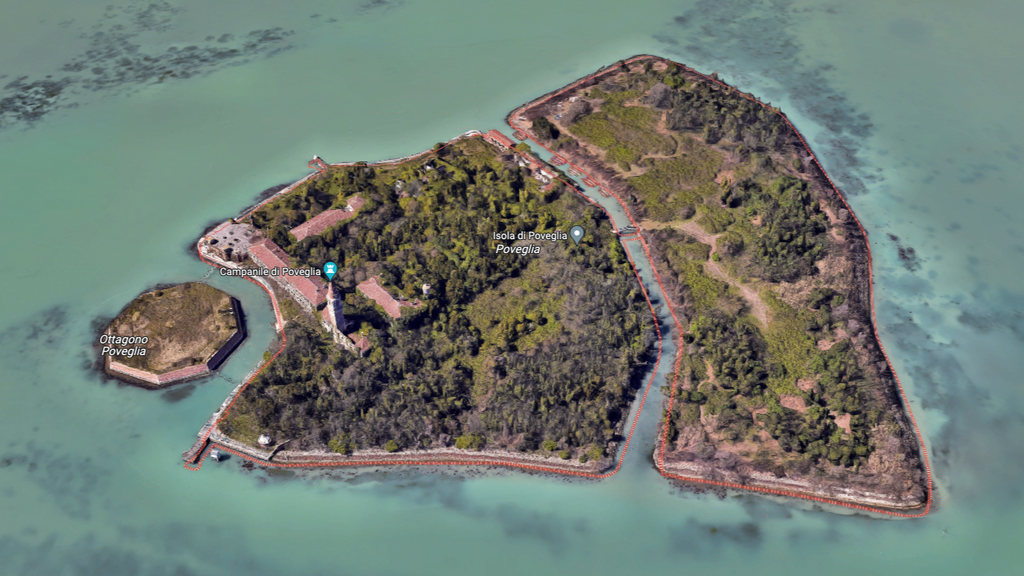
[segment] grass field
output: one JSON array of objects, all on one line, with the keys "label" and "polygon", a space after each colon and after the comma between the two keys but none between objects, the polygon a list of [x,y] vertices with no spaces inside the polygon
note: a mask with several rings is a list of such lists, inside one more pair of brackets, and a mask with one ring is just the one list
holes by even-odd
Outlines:
[{"label": "grass field", "polygon": [[222,346],[227,342],[237,329],[237,320],[233,313],[231,298],[228,294],[204,284],[194,282],[142,294],[122,311],[109,326],[107,333],[119,336],[145,336],[149,338],[146,356],[118,357],[119,361],[131,367],[159,373],[204,363]]},{"label": "grass field", "polygon": [[762,291],[760,295],[771,311],[771,322],[763,334],[768,346],[768,350],[774,362],[782,367],[783,371],[770,374],[768,384],[777,394],[801,394],[795,382],[811,373],[810,366],[812,359],[819,353],[814,342],[806,333],[803,320],[799,312],[781,300],[771,288]]},{"label": "grass field", "polygon": [[479,295],[466,309],[466,315],[472,325],[480,331],[485,347],[509,348],[521,351],[530,349],[548,338],[561,332],[560,313],[565,296],[552,298],[543,282],[539,279],[538,268],[542,263],[534,261],[521,277],[505,279],[498,286]]},{"label": "grass field", "polygon": [[713,204],[703,204],[698,207],[697,211],[699,216],[697,223],[708,232],[712,234],[718,234],[723,233],[727,230],[729,226],[735,222],[735,217],[726,209]]},{"label": "grass field", "polygon": [[586,116],[570,126],[569,131],[574,135],[606,151],[608,162],[616,164],[624,170],[629,170],[630,164],[637,162],[644,155],[653,154],[670,155],[675,152],[677,144],[674,138],[658,133],[655,129],[661,114],[648,108],[636,106],[624,106],[621,102],[636,96],[631,91],[626,91],[604,96],[608,98],[602,105],[601,110]]},{"label": "grass field", "polygon": [[705,270],[702,261],[698,261],[698,257],[703,253],[703,260],[707,260],[707,252],[711,248],[704,244],[696,243],[670,246],[667,253],[671,267],[678,274],[679,280],[689,288],[689,298],[694,310],[698,314],[707,312],[715,308],[720,298],[728,292],[729,287],[727,283],[708,275]]},{"label": "grass field", "polygon": [[680,213],[685,210],[692,214],[692,208],[701,203],[708,197],[720,191],[719,187],[713,181],[722,165],[721,155],[709,148],[698,148],[694,150],[691,146],[689,153],[670,159],[656,159],[653,167],[643,174],[629,179],[628,183],[638,193],[647,209],[649,217],[658,221],[667,221],[678,218]]}]

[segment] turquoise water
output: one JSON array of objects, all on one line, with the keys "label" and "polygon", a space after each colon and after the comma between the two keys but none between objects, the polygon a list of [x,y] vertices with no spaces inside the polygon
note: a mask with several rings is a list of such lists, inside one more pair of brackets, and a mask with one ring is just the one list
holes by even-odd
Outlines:
[{"label": "turquoise water", "polygon": [[[265,2],[92,4],[55,1],[6,5],[0,27],[0,98],[60,93],[0,115],[0,239],[5,247],[0,276],[0,574],[447,574],[820,573],[1008,574],[1021,570],[1024,511],[1024,394],[1017,375],[1024,369],[1022,207],[1024,118],[1019,113],[1022,4],[1007,1],[842,3],[772,1],[628,2]],[[217,378],[155,394],[103,381],[90,370],[93,326],[151,284],[201,278],[209,271],[188,250],[205,224],[237,213],[265,188],[301,177],[312,153],[331,161],[382,159],[412,153],[471,129],[500,128],[509,109],[610,62],[638,53],[660,54],[721,77],[782,107],[809,140],[867,228],[873,245],[879,329],[930,447],[938,504],[927,519],[878,519],[754,496],[677,493],[649,464],[658,394],[653,394],[623,470],[610,480],[577,482],[512,473],[448,474],[432,470],[284,475],[242,470],[235,461],[187,472],[178,458],[209,414],[258,358],[272,338],[272,312],[263,292],[247,281],[211,277],[211,282],[243,300],[252,335]]]}]

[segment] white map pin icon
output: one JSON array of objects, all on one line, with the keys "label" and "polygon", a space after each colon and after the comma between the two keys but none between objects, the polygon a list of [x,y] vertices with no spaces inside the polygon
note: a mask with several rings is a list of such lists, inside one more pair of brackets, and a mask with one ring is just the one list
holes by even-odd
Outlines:
[{"label": "white map pin icon", "polygon": [[575,242],[577,246],[584,235],[584,229],[580,226],[575,226],[570,229],[570,238]]}]

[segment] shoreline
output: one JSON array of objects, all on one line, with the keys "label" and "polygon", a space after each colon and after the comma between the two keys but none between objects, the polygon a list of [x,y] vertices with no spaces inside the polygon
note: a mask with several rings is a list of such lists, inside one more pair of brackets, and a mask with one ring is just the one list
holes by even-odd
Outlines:
[{"label": "shoreline", "polygon": [[[832,486],[802,491],[799,487],[810,487],[806,482],[796,481],[789,490],[777,489],[772,486],[779,483],[753,472],[745,476],[765,485],[717,481],[703,476],[724,475],[720,470],[696,471],[693,466],[681,466],[676,463],[666,464],[665,457],[667,427],[661,422],[655,454],[656,467],[662,476],[679,481],[700,483],[806,499],[868,511],[908,517],[920,517],[928,514],[934,501],[933,484],[927,450],[905,393],[878,335],[875,309],[870,247],[867,233],[838,188],[827,174],[803,136],[780,110],[718,80],[716,76],[709,76],[666,58],[643,54],[624,59],[532,100],[508,113],[505,118],[509,127],[553,155],[567,160],[566,156],[552,150],[533,136],[527,115],[530,111],[557,96],[595,84],[606,74],[617,72],[623,63],[627,68],[635,62],[652,61],[678,66],[687,75],[744,97],[780,116],[798,138],[809,156],[812,180],[834,194],[849,213],[863,239],[864,253],[864,269],[854,260],[855,278],[866,272],[867,311],[877,351],[886,365],[895,387],[886,386],[885,395],[904,409],[896,416],[914,431],[914,439],[926,477],[924,501],[908,506],[892,506],[893,498],[883,499],[885,508],[905,509],[924,508],[920,514],[908,514],[870,507],[879,505],[879,499],[871,493],[849,488],[843,490],[863,494],[850,496]],[[597,191],[603,195],[613,197],[619,202],[631,224],[642,230],[630,210],[630,203],[591,174],[599,172],[588,165],[586,170],[570,161],[566,165],[581,173],[580,178],[595,182]],[[668,411],[672,410],[679,385],[679,363],[682,355],[677,354],[671,394],[665,407]],[[659,285],[665,290],[646,241],[641,233],[638,238],[647,254]],[[680,336],[685,332],[672,306],[667,306]],[[672,473],[671,468],[683,468],[692,473],[698,472],[698,476],[682,476]]]},{"label": "shoreline", "polygon": [[[829,504],[842,503],[847,506],[853,506],[866,511],[881,512],[917,510],[926,506],[926,502],[910,499],[898,499],[886,494],[853,487],[845,487],[820,483],[816,486],[813,481],[801,478],[778,478],[769,473],[750,471],[742,474],[687,462],[665,462],[662,469],[671,473],[685,474],[687,476],[678,476],[674,474],[663,474],[666,478],[686,483],[716,486],[729,489],[753,491],[777,496],[794,497]],[[654,451],[655,460],[660,454],[661,442]],[[882,510],[867,509],[863,506],[873,506]]]},{"label": "shoreline", "polygon": [[[233,218],[233,222],[239,222],[247,218],[256,211],[265,205],[290,192],[308,180],[318,176],[325,170],[321,168],[288,185],[277,185],[261,192],[260,196],[276,188],[281,187],[275,192],[254,204],[242,210],[239,215]],[[327,167],[341,167],[357,165],[361,163],[370,166],[394,164],[410,160],[435,151],[434,147],[420,152],[401,157],[368,162],[348,162],[329,164],[324,162],[317,156],[308,164],[312,169],[318,160]],[[443,143],[443,148],[464,139],[483,135],[478,130],[470,130]],[[201,236],[207,236],[221,227],[217,226],[212,229],[205,231]]]},{"label": "shoreline", "polygon": [[296,451],[279,449],[284,443],[270,450],[260,450],[226,436],[215,426],[209,436],[209,446],[221,449],[261,466],[270,467],[301,468],[390,465],[394,466],[435,465],[498,466],[529,469],[542,472],[576,475],[597,474],[610,468],[613,460],[609,458],[583,463],[573,459],[563,460],[554,455],[550,457],[499,450],[462,450],[452,447],[417,450],[406,450],[390,453],[382,449],[359,450],[348,456],[327,451]]}]

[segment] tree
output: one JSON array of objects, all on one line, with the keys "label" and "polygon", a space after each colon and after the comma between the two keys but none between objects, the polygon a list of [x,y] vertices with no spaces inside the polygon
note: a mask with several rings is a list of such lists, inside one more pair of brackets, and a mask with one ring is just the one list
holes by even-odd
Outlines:
[{"label": "tree", "polygon": [[271,230],[270,236],[272,241],[279,246],[283,248],[286,248],[292,244],[294,238],[288,230],[280,226],[274,226]]},{"label": "tree", "polygon": [[533,130],[538,137],[545,140],[556,140],[560,135],[560,133],[555,125],[549,121],[546,117],[540,116],[533,121],[532,126]]},{"label": "tree", "polygon": [[485,444],[484,438],[476,434],[466,434],[456,438],[456,448],[460,449],[481,450]]},{"label": "tree", "polygon": [[350,454],[355,450],[356,446],[348,433],[342,432],[337,435],[329,441],[328,446],[331,450],[337,453],[346,455]]},{"label": "tree", "polygon": [[731,256],[739,254],[742,250],[744,246],[744,241],[742,236],[738,233],[730,229],[717,239],[717,246],[719,251]]},{"label": "tree", "polygon": [[[522,437],[516,449],[537,450],[544,439],[553,439],[547,454],[554,456],[564,449],[577,456],[594,444],[606,444],[615,426],[626,414],[635,390],[627,384],[636,377],[655,336],[648,309],[609,222],[572,195],[556,189],[542,195],[523,169],[479,162],[486,148],[478,140],[468,139],[446,147],[443,164],[452,177],[422,179],[422,157],[390,173],[367,166],[340,167],[322,181],[270,203],[260,211],[258,227],[266,234],[276,227],[286,231],[315,214],[330,196],[332,204],[357,193],[366,200],[358,215],[321,234],[287,246],[295,266],[320,265],[326,260],[345,263],[334,282],[345,293],[345,314],[371,342],[372,352],[364,357],[341,350],[321,328],[319,319],[303,312],[291,298],[282,300],[282,309],[290,308],[286,349],[265,368],[243,392],[225,424],[236,437],[256,431],[299,440],[303,448],[345,453],[361,448],[386,448],[389,452],[448,442],[462,450],[480,450],[507,438]],[[571,223],[587,224],[593,254],[552,246],[546,263],[525,275],[535,259],[495,257],[487,242],[495,231],[549,231]],[[358,283],[379,273],[388,292],[418,298],[420,285],[431,284],[431,294],[420,308],[405,308],[397,321],[354,289]],[[476,305],[472,316],[465,310],[506,282],[526,282],[522,305],[481,315],[489,306]],[[469,429],[464,416],[478,409],[472,388],[479,376],[497,386],[478,423]],[[583,319],[591,329],[577,334],[560,326],[559,316]],[[399,203],[396,178],[416,201]],[[567,294],[568,278],[584,297],[557,297]],[[471,362],[482,354],[486,362]]]}]

